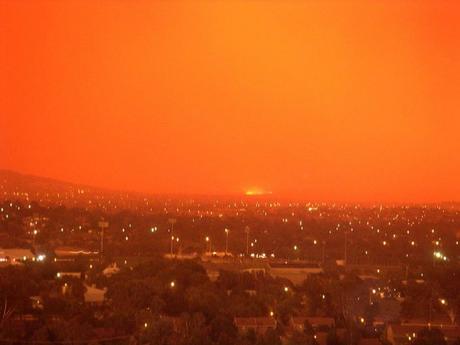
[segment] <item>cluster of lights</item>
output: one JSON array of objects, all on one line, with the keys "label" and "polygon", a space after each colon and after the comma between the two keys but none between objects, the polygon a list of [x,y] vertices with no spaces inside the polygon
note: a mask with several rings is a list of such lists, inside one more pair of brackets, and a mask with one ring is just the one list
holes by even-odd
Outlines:
[{"label": "cluster of lights", "polygon": [[436,259],[441,259],[439,260],[447,261],[447,257],[440,252],[439,251],[435,251],[433,254]]}]

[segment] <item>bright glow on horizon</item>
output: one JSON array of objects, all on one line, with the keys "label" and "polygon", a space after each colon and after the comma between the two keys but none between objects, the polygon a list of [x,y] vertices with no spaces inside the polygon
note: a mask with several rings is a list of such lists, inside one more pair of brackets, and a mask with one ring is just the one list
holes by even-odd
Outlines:
[{"label": "bright glow on horizon", "polygon": [[252,188],[254,189],[249,189],[245,191],[245,195],[248,196],[256,196],[267,195],[272,194],[272,192],[257,188]]}]

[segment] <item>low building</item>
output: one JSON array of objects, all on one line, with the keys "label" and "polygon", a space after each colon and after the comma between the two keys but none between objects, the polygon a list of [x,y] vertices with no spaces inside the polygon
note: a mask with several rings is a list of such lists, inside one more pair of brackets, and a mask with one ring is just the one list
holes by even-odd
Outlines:
[{"label": "low building", "polygon": [[20,264],[24,261],[31,260],[35,260],[35,256],[32,252],[31,250],[22,248],[12,248],[10,249],[0,249],[0,264],[5,265],[11,265]]},{"label": "low building", "polygon": [[107,290],[106,288],[102,289],[97,288],[94,286],[85,285],[86,290],[84,295],[84,299],[86,303],[94,305],[100,305],[104,303],[105,299],[105,294]]},{"label": "low building", "polygon": [[245,333],[252,329],[258,334],[264,334],[270,329],[274,330],[276,328],[277,324],[276,320],[272,317],[234,317],[234,323],[240,333]]},{"label": "low building", "polygon": [[267,270],[267,265],[262,262],[250,262],[246,263],[235,261],[225,261],[219,262],[205,261],[200,264],[206,269],[207,274],[211,281],[216,281],[220,275],[220,271],[227,271],[243,273],[247,273],[257,275],[264,275]]},{"label": "low building", "polygon": [[206,252],[201,255],[201,260],[204,261],[216,262],[217,263],[228,260],[233,259],[233,254],[229,252],[220,252],[215,251],[211,252]]},{"label": "low building", "polygon": [[57,258],[63,258],[61,259],[69,258],[73,258],[81,256],[94,256],[99,254],[99,252],[81,248],[64,246],[59,247],[55,248],[54,252]]},{"label": "low building", "polygon": [[269,262],[269,274],[275,277],[284,278],[290,280],[294,284],[300,284],[310,275],[323,273],[323,268],[320,267],[318,263],[302,262]]},{"label": "low building", "polygon": [[80,279],[84,279],[85,278],[85,274],[83,272],[77,271],[61,271],[56,273],[56,278],[61,278],[68,277]]},{"label": "low building", "polygon": [[176,260],[192,260],[198,258],[198,254],[195,252],[193,253],[176,253],[178,254],[172,253],[174,254],[168,253],[164,254],[163,257],[167,259]]}]

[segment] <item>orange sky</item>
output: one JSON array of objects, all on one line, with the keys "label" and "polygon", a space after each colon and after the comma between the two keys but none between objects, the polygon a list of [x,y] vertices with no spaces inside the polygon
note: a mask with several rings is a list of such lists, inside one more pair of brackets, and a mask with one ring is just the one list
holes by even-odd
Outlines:
[{"label": "orange sky", "polygon": [[460,200],[460,1],[349,1],[345,0],[305,1],[250,0],[192,1],[28,1],[0,0],[0,167],[92,185],[155,192],[239,193],[250,187],[259,187],[281,195],[293,195],[322,200],[400,201]]}]

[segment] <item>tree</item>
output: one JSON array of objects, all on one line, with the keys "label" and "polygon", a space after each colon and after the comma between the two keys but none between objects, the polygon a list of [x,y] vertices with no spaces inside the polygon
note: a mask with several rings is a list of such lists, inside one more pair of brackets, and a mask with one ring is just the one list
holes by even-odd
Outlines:
[{"label": "tree", "polygon": [[413,345],[445,345],[447,344],[444,338],[444,336],[440,329],[434,328],[428,329],[430,328],[424,328],[418,333]]},{"label": "tree", "polygon": [[364,313],[365,318],[368,323],[371,325],[379,311],[379,304],[376,302],[373,303],[368,305],[366,305]]},{"label": "tree", "polygon": [[328,332],[326,342],[327,345],[338,345],[340,344],[339,340],[337,336],[336,330],[333,328],[331,328]]},{"label": "tree", "polygon": [[210,345],[212,344],[209,333],[209,328],[206,323],[206,319],[202,313],[194,313],[189,317],[185,317],[186,325],[186,331],[178,332],[184,335],[182,342],[183,345]]},{"label": "tree", "polygon": [[45,341],[49,342],[64,341],[87,341],[92,338],[93,335],[91,326],[86,323],[82,323],[81,320],[73,319],[69,321],[54,321],[47,324],[35,332],[32,337],[32,340],[37,341]]},{"label": "tree", "polygon": [[458,338],[451,344],[454,345],[460,345],[460,338]]},{"label": "tree", "polygon": [[307,319],[306,321],[305,319],[303,332],[308,336],[314,336],[314,330],[312,326]]},{"label": "tree", "polygon": [[244,337],[246,341],[250,344],[255,344],[257,340],[257,335],[254,329],[253,330],[252,328],[248,330]]},{"label": "tree", "polygon": [[211,319],[217,315],[219,307],[222,303],[220,297],[212,284],[208,284],[200,286],[188,288],[186,295],[186,298],[190,312],[200,312],[204,314],[207,320]]},{"label": "tree", "polygon": [[266,333],[262,336],[261,335],[258,339],[257,345],[281,345],[282,343],[280,336],[277,331],[272,329],[268,329]]},{"label": "tree", "polygon": [[295,331],[291,336],[288,341],[288,345],[314,345],[317,343],[316,342],[313,336],[307,335],[306,333],[302,332]]},{"label": "tree", "polygon": [[237,330],[231,318],[225,315],[219,314],[211,321],[210,326],[210,336],[212,341],[220,345],[230,345],[234,344],[237,338]]},{"label": "tree", "polygon": [[139,338],[140,336],[139,342],[141,345],[148,341],[152,344],[159,345],[170,345],[174,344],[173,337],[174,333],[173,326],[171,322],[159,319],[156,319],[151,322],[146,329],[141,332]]}]

